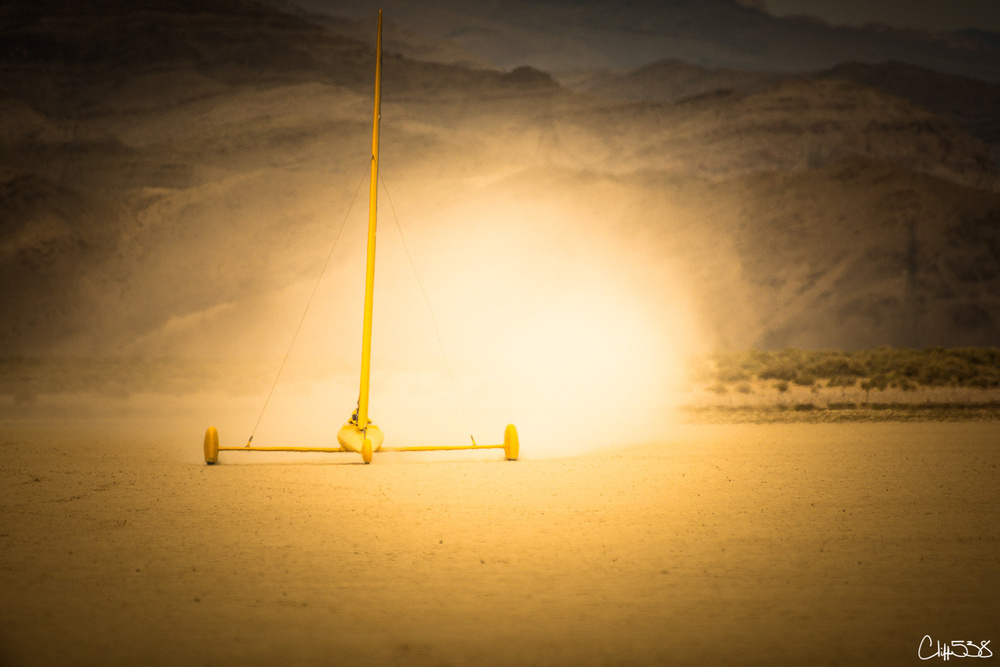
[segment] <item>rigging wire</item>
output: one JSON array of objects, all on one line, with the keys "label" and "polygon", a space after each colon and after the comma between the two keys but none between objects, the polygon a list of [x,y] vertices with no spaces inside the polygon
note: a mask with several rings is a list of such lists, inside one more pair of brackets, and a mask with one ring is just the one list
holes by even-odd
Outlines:
[{"label": "rigging wire", "polygon": [[[433,324],[442,358],[446,368],[467,429],[470,424],[454,375],[445,350],[439,326],[427,292],[418,274],[406,242],[386,183],[380,172],[379,180],[385,193],[403,248],[413,274],[422,294]],[[470,428],[471,443],[476,444]]]},{"label": "rigging wire", "polygon": [[362,177],[352,199],[315,284],[310,295],[275,378],[249,438],[245,447],[249,447],[266,409],[300,331],[310,307],[329,264],[359,194],[371,168],[370,163]]}]

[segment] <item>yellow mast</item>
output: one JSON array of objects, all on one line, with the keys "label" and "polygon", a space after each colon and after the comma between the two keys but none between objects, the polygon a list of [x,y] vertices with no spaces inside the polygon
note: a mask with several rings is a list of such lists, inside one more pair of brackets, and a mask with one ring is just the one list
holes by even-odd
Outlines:
[{"label": "yellow mast", "polygon": [[477,445],[474,440],[472,446],[431,446],[382,448],[384,435],[376,425],[369,422],[368,416],[375,248],[381,91],[382,10],[379,10],[378,29],[376,49],[376,72],[371,169],[364,322],[363,329],[361,378],[357,418],[352,417],[337,433],[339,448],[293,447],[251,447],[252,436],[244,447],[221,447],[216,427],[208,427],[204,441],[204,456],[207,464],[216,464],[220,451],[338,452],[347,451],[360,453],[365,464],[371,463],[373,451],[433,451],[503,449],[507,460],[516,460],[519,455],[519,444],[517,431],[512,423],[506,427],[503,444],[493,445]]},{"label": "yellow mast", "polygon": [[373,302],[373,290],[375,263],[377,197],[381,88],[382,36],[382,10],[379,10],[376,52],[376,67],[371,166],[370,193],[365,296],[361,372],[357,428],[364,430],[368,424],[369,391]]}]

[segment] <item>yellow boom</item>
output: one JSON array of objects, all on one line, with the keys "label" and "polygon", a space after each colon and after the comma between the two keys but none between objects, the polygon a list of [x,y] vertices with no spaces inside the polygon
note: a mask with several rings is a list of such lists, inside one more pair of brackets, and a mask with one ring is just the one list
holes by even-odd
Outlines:
[{"label": "yellow boom", "polygon": [[[303,447],[278,446],[274,447],[254,447],[249,445],[241,447],[220,447],[218,433],[216,427],[209,427],[206,432],[204,442],[204,454],[206,462],[211,465],[217,462],[220,451],[259,451],[282,452],[321,453],[338,453],[352,451],[343,447],[335,448]],[[519,442],[516,428],[512,423],[506,426],[503,444],[491,445],[443,446],[386,447],[380,448],[381,452],[412,452],[480,450],[503,449],[506,460],[517,460],[519,453]]]}]

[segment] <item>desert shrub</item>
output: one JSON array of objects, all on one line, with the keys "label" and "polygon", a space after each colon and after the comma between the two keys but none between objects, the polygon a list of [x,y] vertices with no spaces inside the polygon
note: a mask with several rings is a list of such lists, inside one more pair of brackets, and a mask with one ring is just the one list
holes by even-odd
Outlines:
[{"label": "desert shrub", "polygon": [[746,382],[742,382],[736,385],[736,391],[741,394],[748,394],[752,393],[752,388],[750,384]]},{"label": "desert shrub", "polygon": [[799,373],[791,380],[796,384],[802,386],[813,386],[816,382],[816,378],[811,375]]},{"label": "desert shrub", "polygon": [[868,352],[866,356],[866,371],[869,376],[875,376],[886,375],[892,372],[898,361],[896,352],[890,348],[880,347],[875,350]]},{"label": "desert shrub", "polygon": [[828,405],[828,409],[834,410],[851,409],[857,409],[858,405],[853,402],[829,402]]},{"label": "desert shrub", "polygon": [[769,364],[759,372],[758,377],[763,380],[773,379],[787,382],[795,379],[798,374],[798,370],[792,365],[783,359]]},{"label": "desert shrub", "polygon": [[718,381],[729,384],[749,380],[750,376],[744,368],[740,367],[727,367],[724,369],[720,369],[717,375]]},{"label": "desert shrub", "polygon": [[943,370],[950,381],[956,382],[960,385],[972,379],[976,374],[973,370],[971,365],[964,359],[959,356],[954,355],[950,355],[943,361]]},{"label": "desert shrub", "polygon": [[927,386],[937,386],[945,384],[948,378],[947,374],[940,364],[934,362],[930,362],[921,367],[917,376],[917,381],[921,384]]},{"label": "desert shrub", "polygon": [[788,389],[788,382],[785,380],[780,380],[774,384],[775,388],[780,392],[786,392]]},{"label": "desert shrub", "polygon": [[716,382],[716,383],[709,387],[709,392],[710,391],[718,395],[721,395],[727,393],[727,389],[725,385],[720,382]]},{"label": "desert shrub", "polygon": [[1000,361],[1000,349],[994,348],[962,348],[951,351],[951,355],[960,358],[973,366],[996,366]]},{"label": "desert shrub", "polygon": [[863,368],[856,362],[854,362],[845,355],[841,353],[829,353],[812,365],[810,371],[817,376],[827,378],[854,376],[858,376],[863,374]]},{"label": "desert shrub", "polygon": [[812,403],[796,403],[793,409],[796,411],[810,411],[815,409],[815,405]]}]

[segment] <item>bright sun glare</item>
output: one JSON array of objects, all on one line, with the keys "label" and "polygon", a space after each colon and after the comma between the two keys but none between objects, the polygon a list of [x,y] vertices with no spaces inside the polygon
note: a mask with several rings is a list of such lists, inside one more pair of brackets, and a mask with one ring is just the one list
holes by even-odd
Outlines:
[{"label": "bright sun glare", "polygon": [[[499,441],[507,422],[519,426],[523,457],[566,455],[602,446],[639,443],[663,437],[673,395],[682,381],[683,360],[696,339],[684,302],[656,262],[655,250],[611,228],[592,214],[548,201],[519,200],[501,205],[486,198],[470,198],[455,203],[445,215],[408,224],[403,231],[420,280],[418,285],[392,221],[380,219],[373,343],[372,416],[386,434],[386,445],[466,444],[471,431],[480,443]],[[323,432],[334,431],[354,407],[357,391],[356,373],[318,380],[283,403],[279,397],[265,425],[287,434],[288,426],[323,422]],[[360,299],[336,297],[351,314],[345,318],[341,311],[316,317],[319,329],[336,320],[337,348],[354,364],[360,344]],[[295,355],[305,360],[320,350],[298,349]],[[356,279],[340,283],[356,291]]]}]

